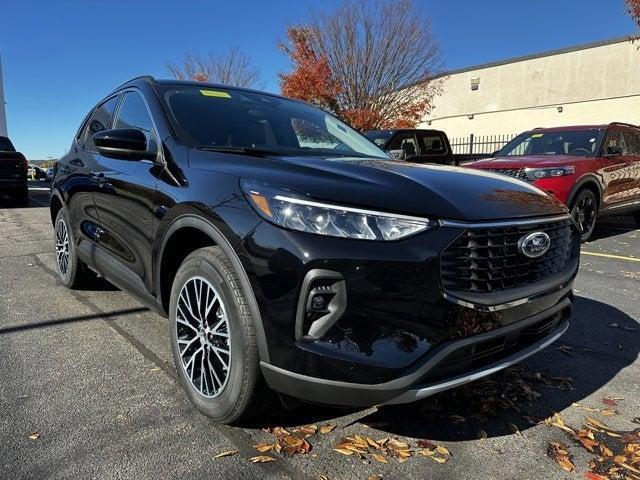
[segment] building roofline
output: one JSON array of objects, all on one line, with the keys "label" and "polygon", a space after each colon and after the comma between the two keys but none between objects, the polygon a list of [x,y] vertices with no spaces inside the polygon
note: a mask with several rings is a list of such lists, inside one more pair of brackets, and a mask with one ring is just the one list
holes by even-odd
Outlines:
[{"label": "building roofline", "polygon": [[560,49],[552,50],[530,54],[506,59],[449,70],[435,76],[434,78],[439,78],[467,72],[495,67],[530,60],[552,56],[590,49],[630,41],[637,37],[628,34],[624,36],[616,37],[599,41],[566,47]]}]

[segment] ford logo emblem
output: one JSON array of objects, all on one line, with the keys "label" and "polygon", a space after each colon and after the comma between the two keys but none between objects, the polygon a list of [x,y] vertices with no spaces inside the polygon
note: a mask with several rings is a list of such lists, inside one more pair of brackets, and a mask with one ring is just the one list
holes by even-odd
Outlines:
[{"label": "ford logo emblem", "polygon": [[529,258],[537,258],[545,254],[548,250],[551,244],[550,236],[543,232],[534,232],[521,238],[518,243],[518,250],[524,255]]}]

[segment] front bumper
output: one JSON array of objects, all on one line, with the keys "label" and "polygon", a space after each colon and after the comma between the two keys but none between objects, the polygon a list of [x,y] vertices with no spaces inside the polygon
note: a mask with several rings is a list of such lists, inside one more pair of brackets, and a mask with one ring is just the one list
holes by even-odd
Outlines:
[{"label": "front bumper", "polygon": [[[396,401],[407,401],[487,375],[529,356],[557,338],[566,328],[573,296],[571,289],[578,265],[577,255],[568,267],[530,288],[521,288],[485,296],[485,304],[447,294],[441,282],[440,253],[466,230],[452,224],[397,242],[375,242],[353,241],[286,231],[265,223],[258,226],[241,244],[239,255],[245,266],[258,302],[265,336],[261,367],[267,383],[275,390],[300,398],[320,403],[350,406],[364,406]],[[310,331],[307,324],[300,328],[300,309],[304,302],[309,274],[315,271],[336,272],[347,300],[339,311],[339,319],[328,328],[319,329],[316,336],[303,334]],[[575,256],[579,251],[579,236],[572,245]]]},{"label": "front bumper", "polygon": [[[268,384],[275,390],[304,400],[325,404],[355,407],[362,407],[380,404],[394,404],[409,403],[490,375],[521,361],[545,348],[559,338],[568,329],[572,295],[567,293],[564,299],[552,308],[524,320],[492,331],[443,344],[409,373],[393,380],[379,384],[366,384],[343,382],[310,377],[261,362],[261,369]],[[462,372],[447,377],[446,369],[452,370],[446,359],[456,358],[464,364]],[[482,354],[477,357],[476,362],[479,366],[473,367],[474,360],[459,357],[461,353],[482,350]],[[543,333],[536,336],[530,334],[537,329]],[[496,350],[496,344],[505,346],[504,350]]]}]

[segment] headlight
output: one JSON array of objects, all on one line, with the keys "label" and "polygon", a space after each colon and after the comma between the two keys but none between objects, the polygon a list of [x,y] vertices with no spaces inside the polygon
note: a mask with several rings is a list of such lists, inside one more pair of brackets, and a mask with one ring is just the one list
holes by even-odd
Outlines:
[{"label": "headlight", "polygon": [[569,175],[575,173],[575,166],[562,166],[560,167],[538,168],[525,168],[525,173],[527,177],[534,181],[545,178],[558,177]]},{"label": "headlight", "polygon": [[366,210],[317,202],[286,190],[281,190],[256,182],[243,180],[241,185],[246,197],[259,215],[270,222],[288,229],[328,236],[368,240],[390,241],[400,239],[438,226],[438,222],[433,220]]}]

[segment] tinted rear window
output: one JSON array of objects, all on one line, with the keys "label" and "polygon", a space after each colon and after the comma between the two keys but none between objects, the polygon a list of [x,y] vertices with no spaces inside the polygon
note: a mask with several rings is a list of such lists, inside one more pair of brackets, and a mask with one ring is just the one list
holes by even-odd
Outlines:
[{"label": "tinted rear window", "polygon": [[8,138],[4,137],[0,137],[0,151],[6,151],[13,152],[16,150],[15,149],[11,142]]}]

